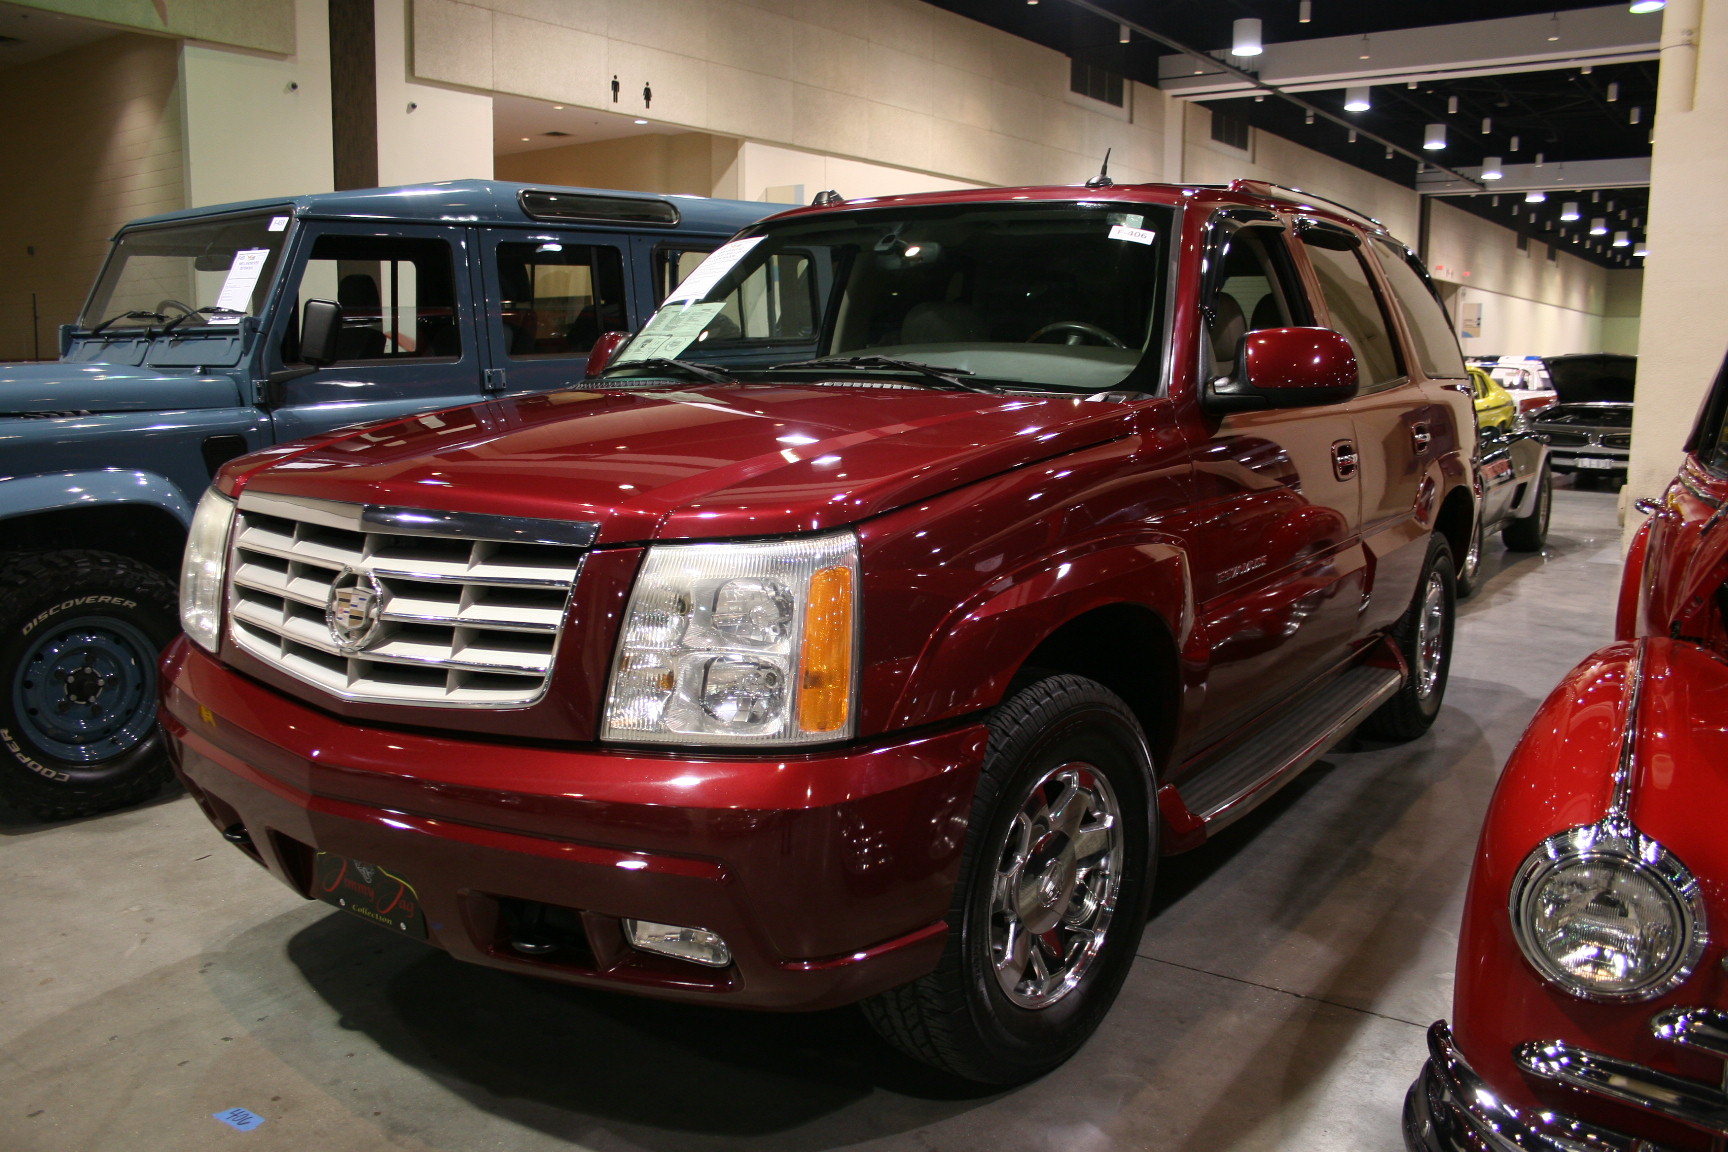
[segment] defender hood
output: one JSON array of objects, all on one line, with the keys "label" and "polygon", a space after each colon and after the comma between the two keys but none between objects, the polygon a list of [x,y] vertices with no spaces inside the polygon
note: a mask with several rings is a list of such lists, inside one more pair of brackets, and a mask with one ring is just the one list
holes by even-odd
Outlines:
[{"label": "defender hood", "polygon": [[101,362],[0,363],[0,418],[11,416],[37,416],[231,407],[241,403],[237,382],[229,376],[167,374],[148,367]]},{"label": "defender hood", "polygon": [[569,392],[514,397],[353,430],[337,438],[242,459],[229,467],[250,487],[277,493],[357,503],[599,522],[601,543],[784,534],[837,527],[1029,463],[1130,434],[1138,424],[1135,406],[1075,397],[978,394],[878,383],[774,383]]}]

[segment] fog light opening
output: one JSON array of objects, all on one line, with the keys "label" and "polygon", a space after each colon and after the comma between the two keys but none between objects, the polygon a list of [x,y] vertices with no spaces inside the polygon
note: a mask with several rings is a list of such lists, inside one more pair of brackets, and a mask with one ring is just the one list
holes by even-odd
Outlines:
[{"label": "fog light opening", "polygon": [[729,947],[717,933],[701,928],[679,926],[655,922],[625,919],[622,923],[627,940],[636,949],[716,968],[727,967],[733,962]]}]

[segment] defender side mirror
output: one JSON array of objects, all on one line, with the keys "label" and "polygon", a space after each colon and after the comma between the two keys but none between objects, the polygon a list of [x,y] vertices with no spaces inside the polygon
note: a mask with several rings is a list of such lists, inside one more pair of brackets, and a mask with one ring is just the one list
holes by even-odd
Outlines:
[{"label": "defender side mirror", "polygon": [[1203,404],[1211,411],[1222,412],[1314,406],[1336,403],[1355,397],[1358,387],[1357,359],[1347,339],[1331,329],[1313,327],[1259,329],[1244,336],[1237,355],[1236,370],[1231,377],[1207,384]]},{"label": "defender side mirror", "polygon": [[306,364],[321,367],[335,363],[338,358],[338,340],[341,329],[342,313],[341,306],[336,302],[318,299],[308,299],[304,304],[300,329],[301,358]]},{"label": "defender side mirror", "polygon": [[585,368],[585,378],[590,379],[597,377],[607,368],[618,353],[631,337],[632,333],[620,331],[610,331],[602,334],[591,348]]}]

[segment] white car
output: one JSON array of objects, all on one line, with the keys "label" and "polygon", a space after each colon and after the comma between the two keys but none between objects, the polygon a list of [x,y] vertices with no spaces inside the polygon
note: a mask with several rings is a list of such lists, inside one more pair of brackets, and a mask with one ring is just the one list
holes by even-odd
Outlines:
[{"label": "white car", "polygon": [[1557,402],[1558,398],[1547,367],[1542,361],[1534,358],[1503,359],[1496,362],[1480,365],[1488,370],[1493,379],[1513,394],[1520,414],[1526,414]]}]

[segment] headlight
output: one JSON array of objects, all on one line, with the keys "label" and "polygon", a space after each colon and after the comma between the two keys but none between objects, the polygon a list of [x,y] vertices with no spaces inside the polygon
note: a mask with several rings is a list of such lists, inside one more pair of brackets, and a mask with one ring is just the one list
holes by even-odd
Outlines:
[{"label": "headlight", "polygon": [[1659,844],[1628,827],[1598,825],[1572,829],[1549,838],[1526,858],[1512,885],[1509,909],[1516,939],[1525,956],[1546,979],[1575,996],[1590,1000],[1633,1001],[1654,998],[1683,982],[1698,961],[1707,940],[1704,906],[1697,882],[1679,860]]},{"label": "headlight", "polygon": [[218,650],[227,543],[235,512],[235,502],[212,488],[206,491],[194,515],[184,553],[179,593],[182,626],[190,638],[209,651]]},{"label": "headlight", "polygon": [[842,739],[853,735],[858,566],[856,538],[848,532],[819,537],[765,543],[661,545],[651,548],[635,582],[612,670],[602,738],[615,741],[743,745],[797,745]]}]

